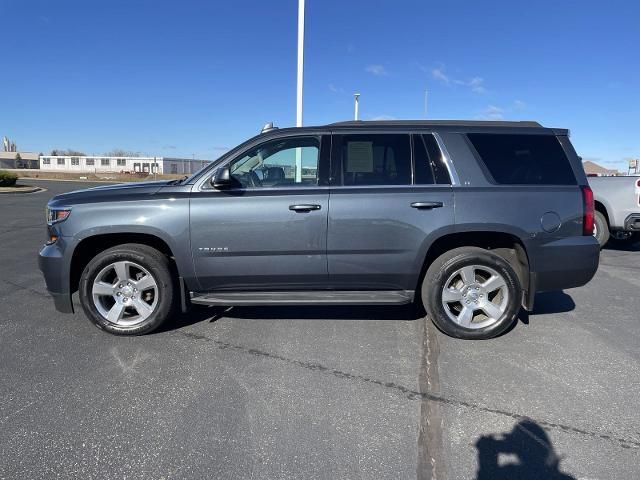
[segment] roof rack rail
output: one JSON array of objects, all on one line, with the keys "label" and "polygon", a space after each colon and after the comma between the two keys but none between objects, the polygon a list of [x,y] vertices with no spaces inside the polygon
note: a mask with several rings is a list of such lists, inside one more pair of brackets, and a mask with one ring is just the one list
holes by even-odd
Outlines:
[{"label": "roof rack rail", "polygon": [[503,121],[481,120],[370,120],[366,121],[360,120],[350,120],[348,121],[343,121],[330,124],[330,126],[364,126],[368,125],[393,126],[469,126],[490,127],[494,126],[517,127],[543,127],[539,122],[533,121]]}]

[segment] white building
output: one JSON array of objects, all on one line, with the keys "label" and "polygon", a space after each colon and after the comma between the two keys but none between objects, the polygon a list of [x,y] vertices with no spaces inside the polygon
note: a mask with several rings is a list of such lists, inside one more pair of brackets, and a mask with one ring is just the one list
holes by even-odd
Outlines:
[{"label": "white building", "polygon": [[119,157],[97,156],[60,156],[42,155],[39,159],[40,170],[51,171],[87,173],[146,173],[169,174],[191,174],[211,162],[208,160],[161,157]]}]

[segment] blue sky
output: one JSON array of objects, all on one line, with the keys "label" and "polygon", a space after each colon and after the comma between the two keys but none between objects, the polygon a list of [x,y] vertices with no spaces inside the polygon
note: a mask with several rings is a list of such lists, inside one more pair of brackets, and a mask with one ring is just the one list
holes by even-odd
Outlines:
[{"label": "blue sky", "polygon": [[[23,150],[48,152],[53,148],[72,148],[98,154],[118,147],[154,155],[213,158],[256,132],[268,120],[285,127],[295,124],[295,92],[297,0],[247,1],[53,1],[0,0],[0,56],[3,66],[0,76],[0,135],[9,135]],[[537,120],[545,125],[571,128],[573,143],[581,156],[624,169],[627,158],[640,157],[640,8],[637,2],[540,1],[532,2],[307,0],[304,124],[312,125],[352,118],[354,92],[361,92],[361,119],[424,117],[424,90],[429,89],[428,116],[434,118]]]}]

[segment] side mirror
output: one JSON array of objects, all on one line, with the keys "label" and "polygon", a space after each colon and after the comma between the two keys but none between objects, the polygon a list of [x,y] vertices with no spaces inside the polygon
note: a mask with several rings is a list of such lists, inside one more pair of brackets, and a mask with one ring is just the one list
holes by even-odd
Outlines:
[{"label": "side mirror", "polygon": [[211,178],[210,182],[211,186],[217,189],[221,189],[230,188],[238,185],[238,181],[231,175],[229,167],[225,166],[217,170],[213,177]]}]

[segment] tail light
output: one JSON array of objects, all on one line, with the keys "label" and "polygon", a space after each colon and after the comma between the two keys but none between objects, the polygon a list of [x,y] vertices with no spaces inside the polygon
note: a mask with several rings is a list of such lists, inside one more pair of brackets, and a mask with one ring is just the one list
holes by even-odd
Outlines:
[{"label": "tail light", "polygon": [[583,236],[592,236],[594,231],[594,213],[595,209],[593,192],[589,186],[582,186],[581,188],[583,200]]}]

